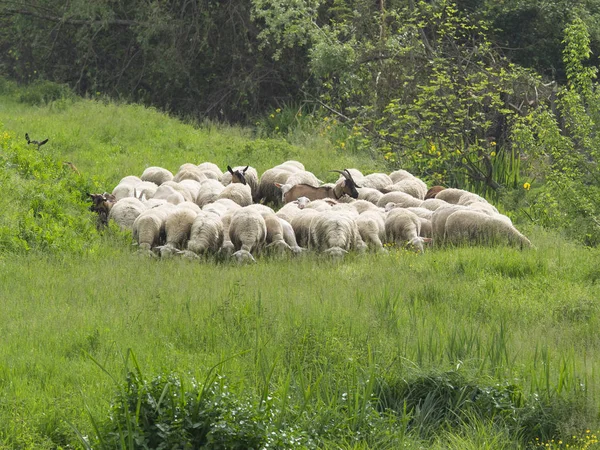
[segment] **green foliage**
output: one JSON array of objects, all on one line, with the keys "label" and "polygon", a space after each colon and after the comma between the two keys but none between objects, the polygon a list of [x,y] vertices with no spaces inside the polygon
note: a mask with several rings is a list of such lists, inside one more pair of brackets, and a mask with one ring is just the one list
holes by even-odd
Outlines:
[{"label": "green foliage", "polygon": [[3,211],[0,221],[0,253],[22,253],[31,251],[55,253],[68,252],[94,252],[99,244],[93,218],[86,203],[87,192],[93,191],[91,182],[77,174],[69,167],[56,161],[48,155],[40,151],[34,146],[26,146],[24,139],[19,143],[14,135],[5,131],[0,137],[0,178],[4,191],[0,205]]},{"label": "green foliage", "polygon": [[18,100],[26,104],[39,106],[48,104],[60,100],[66,101],[70,100],[71,101],[75,100],[75,96],[71,89],[66,84],[59,84],[49,81],[37,81],[32,83],[25,88],[19,91]]}]

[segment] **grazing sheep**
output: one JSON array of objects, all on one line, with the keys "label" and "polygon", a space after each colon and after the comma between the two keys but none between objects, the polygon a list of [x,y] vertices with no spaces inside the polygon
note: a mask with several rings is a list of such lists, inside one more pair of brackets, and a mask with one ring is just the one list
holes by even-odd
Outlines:
[{"label": "grazing sheep", "polygon": [[142,174],[141,179],[143,181],[149,181],[154,183],[159,186],[163,183],[167,181],[171,181],[173,178],[173,174],[168,170],[164,168],[160,167],[153,167],[155,166],[146,168]]},{"label": "grazing sheep", "polygon": [[313,219],[310,225],[309,242],[309,249],[315,249],[317,252],[336,257],[342,256],[352,250],[364,251],[366,246],[361,237],[356,223],[353,217],[343,211],[327,211],[318,213]]},{"label": "grazing sheep", "polygon": [[361,186],[364,188],[370,188],[380,190],[388,186],[393,184],[392,180],[387,174],[383,173],[373,173],[363,177],[360,182]]},{"label": "grazing sheep", "polygon": [[142,183],[142,181],[136,182],[130,178],[129,180],[125,181],[122,180],[112,191],[112,194],[115,198],[118,201],[124,198],[131,197],[135,197],[135,191],[137,186]]},{"label": "grazing sheep", "polygon": [[412,179],[416,178],[414,175],[407,171],[402,169],[400,169],[393,172],[389,175],[392,180],[394,184],[400,181],[407,179]]},{"label": "grazing sheep", "polygon": [[427,209],[422,207],[408,207],[407,210],[411,211],[417,215],[418,217],[423,218],[429,220],[431,220],[432,214],[433,216],[433,211]]},{"label": "grazing sheep", "polygon": [[251,186],[238,183],[232,183],[225,186],[225,187],[218,196],[217,199],[224,199],[224,198],[232,200],[236,203],[243,207],[252,204],[252,197]]},{"label": "grazing sheep", "polygon": [[453,213],[459,210],[466,209],[468,207],[457,205],[449,204],[449,206],[436,209],[433,214],[431,219],[432,225],[432,235],[433,241],[435,246],[439,246],[445,244],[445,227],[447,218]]},{"label": "grazing sheep", "polygon": [[257,196],[257,201],[262,201],[278,205],[282,204],[282,196],[280,188],[278,188],[276,184],[283,185],[287,182],[288,178],[295,173],[280,167],[276,167],[267,170],[261,175]]},{"label": "grazing sheep", "polygon": [[435,199],[443,200],[449,203],[454,204],[459,204],[460,199],[463,195],[467,194],[471,195],[472,193],[468,191],[460,189],[452,188],[448,188],[441,191],[436,195]]},{"label": "grazing sheep", "polygon": [[287,221],[281,218],[279,218],[282,227],[284,240],[288,245],[293,253],[298,254],[304,251],[305,249],[299,246],[296,237],[294,230],[291,224]]},{"label": "grazing sheep", "polygon": [[487,245],[504,244],[516,246],[523,248],[532,248],[532,243],[513,226],[500,218],[496,216],[491,216],[481,212],[465,209],[456,211],[449,215],[445,223],[445,236],[446,242],[453,244],[482,244]]},{"label": "grazing sheep", "polygon": [[425,199],[421,204],[420,207],[423,208],[433,211],[437,210],[438,208],[450,206],[451,204],[443,200],[435,198]]},{"label": "grazing sheep", "polygon": [[424,182],[417,178],[412,178],[410,179],[405,179],[381,189],[381,191],[385,193],[392,192],[403,192],[410,195],[415,198],[423,201],[426,194],[427,188]]},{"label": "grazing sheep", "polygon": [[119,226],[121,230],[132,230],[134,221],[141,213],[148,208],[138,198],[132,197],[126,197],[116,202],[110,209],[108,216],[108,221],[112,220]]},{"label": "grazing sheep", "polygon": [[210,212],[202,211],[195,218],[190,231],[190,237],[187,245],[187,249],[199,255],[206,254],[215,254],[222,247],[224,236],[223,224],[221,220],[220,216]]},{"label": "grazing sheep", "polygon": [[255,262],[252,252],[256,253],[261,251],[265,244],[267,235],[267,229],[265,221],[262,215],[258,212],[250,208],[241,208],[233,213],[229,227],[229,237],[234,246],[235,252],[232,256],[240,262],[248,261]]},{"label": "grazing sheep", "polygon": [[422,217],[418,217],[421,224],[419,236],[426,238],[432,239],[433,235],[432,228],[432,224],[431,220]]},{"label": "grazing sheep", "polygon": [[357,188],[358,194],[358,199],[366,200],[376,205],[380,199],[384,194],[380,190],[372,188],[364,187],[360,187],[362,188]]},{"label": "grazing sheep", "polygon": [[200,184],[200,190],[196,198],[196,204],[201,207],[202,207],[217,200],[219,197],[219,195],[225,188],[218,180],[214,179],[208,179]]},{"label": "grazing sheep", "polygon": [[387,242],[391,243],[395,243],[399,246],[410,245],[420,252],[424,252],[423,243],[429,241],[420,236],[421,227],[421,223],[418,216],[412,212],[402,208],[395,208],[388,212],[385,222],[386,236]]},{"label": "grazing sheep", "polygon": [[136,240],[141,251],[149,251],[158,245],[165,233],[165,224],[168,217],[172,211],[176,209],[176,205],[166,204],[158,207],[143,211],[135,220],[133,226],[133,239]]},{"label": "grazing sheep", "polygon": [[376,211],[381,212],[385,211],[383,209],[368,201],[359,199],[355,201],[350,204],[359,214],[361,214],[366,211]]},{"label": "grazing sheep", "polygon": [[[153,199],[162,199],[166,201],[175,205],[183,202],[189,200],[184,197],[182,193],[177,190],[172,186],[168,185],[165,183],[158,188],[153,197]],[[166,183],[171,183],[170,181]]]},{"label": "grazing sheep", "polygon": [[202,209],[207,212],[211,212],[216,214],[222,217],[229,212],[232,212],[237,209],[241,208],[241,206],[232,200],[223,198],[221,199],[217,199],[215,202],[205,205]]},{"label": "grazing sheep", "polygon": [[292,251],[292,249],[285,239],[283,226],[281,220],[273,213],[263,213],[263,218],[265,222],[267,232],[266,239],[266,249],[272,252],[280,254],[284,254]]},{"label": "grazing sheep", "polygon": [[[199,194],[202,189],[201,183],[195,180],[189,179],[185,179],[178,182],[179,186],[187,191],[188,195],[185,195],[185,197],[191,199],[188,201],[196,202],[197,198]],[[208,182],[208,179],[204,180]]]},{"label": "grazing sheep", "polygon": [[312,220],[319,215],[319,211],[315,209],[307,207],[302,210],[300,214],[295,215],[292,219],[290,223],[292,225],[296,238],[298,245],[305,248],[309,246],[310,234],[310,228]]},{"label": "grazing sheep", "polygon": [[385,221],[381,212],[373,210],[369,210],[360,214],[355,221],[362,239],[368,246],[380,251],[385,251],[382,241],[385,240]]},{"label": "grazing sheep", "polygon": [[406,208],[407,207],[415,207],[421,205],[422,201],[406,193],[398,191],[395,191],[384,194],[377,203],[377,206],[382,207],[386,207],[390,203],[394,203],[398,207]]},{"label": "grazing sheep", "polygon": [[220,181],[223,175],[223,173],[219,167],[215,164],[210,162],[205,162],[198,165],[197,167],[204,173],[207,178],[211,179],[215,179]]},{"label": "grazing sheep", "polygon": [[285,169],[294,173],[298,171],[304,171],[305,167],[301,162],[293,160],[289,160],[277,166],[276,167]]},{"label": "grazing sheep", "polygon": [[161,257],[170,256],[185,248],[186,244],[189,239],[192,225],[200,210],[194,203],[192,207],[184,202],[178,205],[176,209],[169,214],[165,222],[165,231],[166,241],[165,245],[157,247],[160,253]]},{"label": "grazing sheep", "polygon": [[301,207],[302,203],[298,198],[298,200],[286,204],[276,212],[277,216],[291,223],[291,219],[300,213],[304,206]]}]

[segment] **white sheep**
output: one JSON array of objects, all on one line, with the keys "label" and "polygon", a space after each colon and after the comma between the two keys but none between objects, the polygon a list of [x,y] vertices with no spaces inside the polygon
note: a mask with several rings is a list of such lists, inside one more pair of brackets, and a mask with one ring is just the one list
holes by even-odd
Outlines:
[{"label": "white sheep", "polygon": [[373,173],[363,177],[360,181],[356,179],[357,183],[360,184],[361,188],[370,188],[380,190],[388,186],[393,184],[392,180],[387,174],[383,173]]},{"label": "white sheep", "polygon": [[453,188],[446,188],[438,193],[435,198],[439,200],[445,201],[451,204],[458,204],[462,196],[466,194],[473,195],[471,192],[465,190]]},{"label": "white sheep", "polygon": [[173,181],[178,182],[185,180],[193,180],[199,182],[199,183],[208,179],[201,169],[200,169],[195,165],[190,163],[186,163],[181,166],[178,171],[173,178]]},{"label": "white sheep", "polygon": [[307,205],[301,207],[302,203],[299,199],[292,202],[286,204],[276,212],[277,216],[287,221],[287,222],[291,222],[292,218],[299,214],[303,208]]},{"label": "white sheep", "polygon": [[158,207],[143,211],[135,220],[133,224],[133,239],[136,240],[141,251],[149,251],[158,245],[165,231],[165,222],[169,215],[177,207],[171,204],[165,204]]},{"label": "white sheep", "polygon": [[189,239],[192,225],[200,210],[197,205],[184,202],[178,205],[175,210],[171,211],[165,222],[165,233],[166,241],[165,245],[157,247],[160,253],[161,257],[170,256],[185,248],[186,244]]},{"label": "white sheep", "polygon": [[406,193],[398,191],[395,191],[384,194],[377,203],[377,206],[382,207],[387,207],[388,203],[394,203],[398,207],[406,208],[407,207],[415,207],[421,205],[422,201]]},{"label": "white sheep", "polygon": [[324,211],[317,214],[310,223],[309,244],[309,249],[315,249],[317,252],[336,257],[342,256],[352,250],[363,251],[367,248],[361,237],[356,223],[352,214],[342,211]]},{"label": "white sheep", "polygon": [[220,194],[225,188],[218,180],[214,179],[208,179],[200,184],[200,190],[196,198],[196,204],[201,207],[202,207],[217,200]]},{"label": "white sheep", "polygon": [[435,246],[443,245],[445,241],[445,227],[447,218],[453,213],[459,210],[466,209],[468,207],[459,205],[449,204],[449,206],[439,208],[435,210],[433,214],[431,219],[432,225],[432,235],[433,241]]},{"label": "white sheep", "polygon": [[140,178],[144,181],[149,181],[154,183],[159,186],[163,183],[167,181],[171,181],[173,178],[173,174],[168,170],[164,168],[152,166],[145,169]]},{"label": "white sheep", "polygon": [[207,178],[211,179],[215,179],[220,181],[223,175],[223,173],[219,167],[215,164],[210,162],[205,162],[198,165],[197,167],[204,173]]},{"label": "white sheep", "polygon": [[191,228],[189,240],[187,244],[187,249],[197,254],[215,254],[222,247],[224,236],[223,224],[221,218],[216,214],[209,212],[203,211],[196,216]]},{"label": "white sheep", "polygon": [[218,199],[213,202],[203,206],[202,209],[207,212],[211,212],[216,214],[222,217],[226,214],[235,210],[241,208],[241,206],[232,200],[223,198],[224,199]]},{"label": "white sheep", "polygon": [[412,178],[408,178],[387,186],[381,189],[383,193],[394,192],[403,192],[410,195],[415,198],[423,201],[427,192],[427,187],[425,183],[421,180],[415,177]]},{"label": "white sheep", "polygon": [[418,216],[414,213],[403,208],[395,208],[388,212],[385,222],[386,236],[387,243],[394,243],[400,246],[408,245],[413,247],[418,251],[422,253],[424,250],[423,243],[429,241],[420,236],[421,227],[421,223]]},{"label": "white sheep", "polygon": [[430,198],[425,200],[421,203],[420,207],[433,211],[437,210],[438,208],[450,206],[451,204],[443,200],[435,198]]},{"label": "white sheep", "polygon": [[452,244],[470,244],[474,243],[487,245],[502,244],[513,245],[521,248],[528,248],[532,247],[532,243],[513,226],[495,215],[491,216],[484,213],[467,209],[456,211],[449,215],[445,223],[445,241]]},{"label": "white sheep", "polygon": [[305,248],[308,247],[310,238],[310,228],[312,220],[319,215],[319,211],[315,209],[307,207],[298,214],[293,217],[290,222],[293,228],[296,238],[298,245]]},{"label": "white sheep", "polygon": [[243,207],[252,204],[252,192],[250,186],[239,183],[229,183],[218,196],[217,199],[224,199],[224,198],[232,200],[236,203]]},{"label": "white sheep", "polygon": [[265,245],[267,234],[267,228],[263,216],[258,212],[250,208],[242,208],[232,213],[229,229],[229,237],[234,246],[235,252],[232,256],[240,262],[255,262],[252,252],[259,253]]},{"label": "white sheep", "polygon": [[380,251],[384,251],[383,242],[385,239],[385,221],[381,212],[374,210],[367,210],[360,214],[355,220],[357,226],[362,239],[368,246]]},{"label": "white sheep", "polygon": [[[162,199],[168,202],[176,205],[183,202],[187,200],[181,192],[177,190],[172,186],[165,183],[163,185],[159,186],[152,199]],[[172,183],[171,181],[167,183]]]},{"label": "white sheep", "polygon": [[134,221],[141,213],[148,208],[138,198],[132,197],[126,197],[113,204],[108,215],[108,221],[112,220],[119,226],[121,230],[132,230]]},{"label": "white sheep", "polygon": [[280,167],[276,167],[267,170],[261,175],[256,201],[261,201],[278,205],[282,203],[282,196],[280,188],[277,187],[275,183],[282,185],[284,185],[288,179],[294,172]]},{"label": "white sheep", "polygon": [[279,218],[282,227],[284,240],[289,246],[293,253],[297,254],[303,252],[305,249],[299,246],[296,237],[294,230],[292,226],[288,221],[283,219],[284,218]]},{"label": "white sheep", "polygon": [[358,194],[358,199],[365,200],[370,202],[376,205],[380,199],[384,194],[377,189],[366,187],[357,188]]}]

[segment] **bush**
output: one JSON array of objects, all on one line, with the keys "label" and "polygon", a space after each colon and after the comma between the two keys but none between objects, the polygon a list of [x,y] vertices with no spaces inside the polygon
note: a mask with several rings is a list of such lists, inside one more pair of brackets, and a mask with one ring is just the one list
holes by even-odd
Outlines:
[{"label": "bush", "polygon": [[76,97],[72,90],[65,84],[60,84],[45,80],[42,80],[34,82],[25,88],[19,93],[18,100],[23,103],[39,106],[49,104],[56,101],[75,100]]}]

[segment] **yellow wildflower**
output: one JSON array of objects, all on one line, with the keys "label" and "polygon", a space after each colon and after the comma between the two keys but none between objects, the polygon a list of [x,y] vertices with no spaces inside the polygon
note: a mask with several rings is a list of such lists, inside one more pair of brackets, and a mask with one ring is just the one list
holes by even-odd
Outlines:
[{"label": "yellow wildflower", "polygon": [[345,142],[341,142],[340,145],[341,148],[344,148],[345,146]]},{"label": "yellow wildflower", "polygon": [[495,146],[498,144],[494,141],[491,141],[489,145],[491,146]]},{"label": "yellow wildflower", "polygon": [[270,114],[270,118],[274,118],[276,116],[274,114]]},{"label": "yellow wildflower", "polygon": [[278,107],[275,111],[277,112],[275,113],[280,113],[281,111],[280,107],[279,109]]},{"label": "yellow wildflower", "polygon": [[528,189],[529,191],[531,186],[530,183],[526,182],[523,184],[523,188],[528,191]]},{"label": "yellow wildflower", "polygon": [[490,154],[491,157],[495,157],[496,156],[496,152],[494,151],[493,150]]}]

